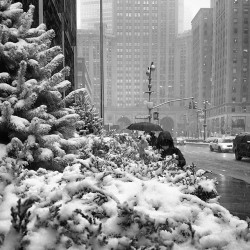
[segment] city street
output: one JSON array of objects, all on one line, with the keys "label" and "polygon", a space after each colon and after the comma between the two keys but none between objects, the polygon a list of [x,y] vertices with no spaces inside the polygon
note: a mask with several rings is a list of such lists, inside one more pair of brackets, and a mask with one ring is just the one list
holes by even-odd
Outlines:
[{"label": "city street", "polygon": [[231,213],[245,220],[247,216],[250,217],[250,159],[244,158],[240,161],[236,161],[233,153],[223,153],[211,152],[208,147],[208,145],[204,146],[186,145],[184,146],[178,146],[183,153],[185,157],[188,164],[194,163],[197,167],[206,170],[212,171],[211,178],[216,178],[218,182],[217,189],[218,192],[221,197],[220,200],[220,204],[227,208]]}]

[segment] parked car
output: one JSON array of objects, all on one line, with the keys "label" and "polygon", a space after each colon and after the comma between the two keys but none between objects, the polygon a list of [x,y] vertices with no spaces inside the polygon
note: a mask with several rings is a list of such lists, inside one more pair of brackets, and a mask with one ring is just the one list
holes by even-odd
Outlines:
[{"label": "parked car", "polygon": [[211,142],[209,144],[210,151],[227,152],[231,151],[232,153],[233,151],[233,138],[216,138]]},{"label": "parked car", "polygon": [[235,158],[236,160],[240,160],[244,157],[250,158],[250,133],[241,133],[236,136],[233,142],[233,150],[235,154]]},{"label": "parked car", "polygon": [[176,144],[177,145],[185,145],[186,144],[186,140],[185,139],[181,137],[178,137],[174,139],[174,141]]}]

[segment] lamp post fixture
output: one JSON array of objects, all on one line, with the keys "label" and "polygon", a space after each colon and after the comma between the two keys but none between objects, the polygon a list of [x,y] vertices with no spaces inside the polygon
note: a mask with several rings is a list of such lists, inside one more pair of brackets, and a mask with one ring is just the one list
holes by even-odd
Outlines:
[{"label": "lamp post fixture", "polygon": [[156,70],[155,69],[155,66],[153,62],[151,62],[150,68],[149,66],[146,72],[147,77],[148,75],[148,91],[144,92],[147,93],[148,93],[149,97],[148,99],[148,103],[147,107],[149,112],[148,119],[149,117],[149,122],[151,122],[152,115],[151,112],[153,107],[153,103],[151,101],[151,96],[152,92],[155,92],[151,90],[152,88],[152,83],[151,85],[152,76],[151,78],[152,71]]},{"label": "lamp post fixture", "polygon": [[103,5],[102,0],[100,0],[100,114],[102,119],[102,123],[104,126],[104,71],[103,67],[104,65],[103,48]]}]

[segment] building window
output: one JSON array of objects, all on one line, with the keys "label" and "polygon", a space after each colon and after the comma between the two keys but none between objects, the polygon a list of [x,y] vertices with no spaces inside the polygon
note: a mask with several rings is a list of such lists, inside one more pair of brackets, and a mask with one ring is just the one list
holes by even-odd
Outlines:
[{"label": "building window", "polygon": [[244,8],[243,12],[245,13],[243,14],[248,14],[249,11],[248,8]]},{"label": "building window", "polygon": [[235,24],[238,23],[238,18],[234,18],[233,21]]},{"label": "building window", "polygon": [[233,108],[231,110],[233,114],[235,111],[235,107],[231,107]]}]

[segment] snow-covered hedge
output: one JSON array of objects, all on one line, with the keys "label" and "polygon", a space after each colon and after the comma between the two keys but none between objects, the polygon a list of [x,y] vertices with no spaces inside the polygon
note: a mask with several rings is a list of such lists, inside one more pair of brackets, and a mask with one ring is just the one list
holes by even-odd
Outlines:
[{"label": "snow-covered hedge", "polygon": [[116,138],[91,136],[86,137],[86,146],[72,164],[65,168],[62,173],[40,169],[36,171],[24,169],[22,163],[10,158],[1,164],[0,171],[1,184],[0,189],[0,243],[1,249],[43,249],[168,249],[249,249],[250,232],[248,223],[231,215],[228,210],[218,204],[214,181],[206,178],[202,170],[196,170],[195,166],[187,166],[185,170],[181,170],[168,159],[164,161],[157,161],[157,155],[150,148],[147,152],[148,159],[144,160],[138,159],[138,152],[136,143],[128,136],[117,135]]}]

